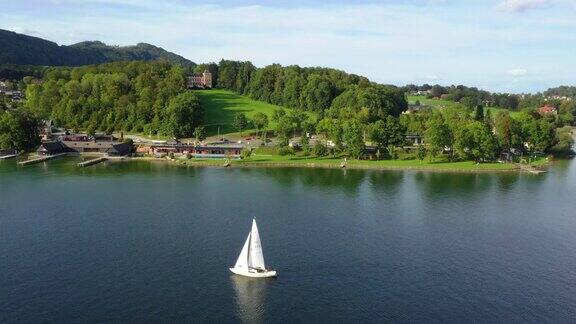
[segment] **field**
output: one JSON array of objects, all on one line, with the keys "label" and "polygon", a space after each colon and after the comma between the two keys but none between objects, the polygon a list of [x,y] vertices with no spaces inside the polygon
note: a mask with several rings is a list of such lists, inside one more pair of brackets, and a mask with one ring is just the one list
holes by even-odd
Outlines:
[{"label": "field", "polygon": [[407,96],[408,102],[411,105],[415,104],[416,101],[420,101],[421,105],[426,106],[428,106],[432,108],[447,108],[452,107],[459,108],[463,108],[464,106],[460,103],[447,100],[437,99],[429,99],[425,97],[427,96],[409,96],[411,95]]},{"label": "field", "polygon": [[[416,101],[420,101],[423,106],[428,106],[432,108],[447,108],[451,107],[456,108],[466,108],[460,103],[447,100],[437,99],[429,99],[424,96],[412,96],[408,95],[407,97],[410,105],[414,105]],[[497,107],[485,107],[485,114],[489,110],[493,117],[498,111],[508,110],[503,108]],[[516,116],[521,112],[517,111],[509,111],[511,118]]]},{"label": "field", "polygon": [[269,122],[269,128],[274,128],[274,123],[270,120],[275,109],[279,109],[281,107],[259,101],[253,100],[245,96],[242,96],[230,91],[217,89],[211,90],[197,90],[194,92],[198,95],[205,110],[205,123],[206,129],[209,135],[215,135],[220,127],[220,134],[225,134],[232,133],[236,131],[233,127],[233,122],[235,114],[244,112],[249,119],[258,112],[264,113],[268,116]]}]

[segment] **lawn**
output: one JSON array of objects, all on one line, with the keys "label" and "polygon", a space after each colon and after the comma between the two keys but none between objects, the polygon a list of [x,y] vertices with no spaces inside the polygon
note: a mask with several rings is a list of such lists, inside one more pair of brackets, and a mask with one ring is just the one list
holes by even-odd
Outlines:
[{"label": "lawn", "polygon": [[[466,108],[460,103],[447,100],[437,99],[429,99],[424,96],[411,96],[407,96],[409,104],[413,105],[418,99],[423,106],[427,106],[433,108],[447,108],[451,107],[458,108]],[[497,107],[485,107],[485,114],[489,110],[493,117],[498,111],[508,110],[503,108]],[[520,111],[509,111],[511,117],[517,117],[518,114],[520,114]]]},{"label": "lawn", "polygon": [[[518,166],[514,164],[492,163],[485,163],[477,164],[471,161],[453,162],[443,162],[435,163],[426,161],[414,160],[389,160],[373,161],[349,159],[346,164],[348,168],[355,169],[402,169],[448,171],[461,172],[494,171],[507,171],[518,170]],[[260,154],[256,154],[245,160],[234,160],[230,161],[232,166],[251,166],[274,167],[284,167],[288,166],[297,167],[340,168],[343,161],[342,158],[325,157],[285,156]],[[223,164],[222,160],[210,160],[190,159],[182,162],[188,165],[205,165],[210,166],[214,165],[219,166]]]},{"label": "lawn", "polygon": [[459,108],[463,108],[464,106],[460,103],[447,100],[437,99],[430,99],[425,97],[427,96],[409,96],[411,95],[407,96],[409,104],[413,105],[416,101],[420,101],[421,105],[426,106],[428,106],[432,108],[447,108],[452,107]]},{"label": "lawn", "polygon": [[269,119],[269,128],[273,128],[274,124],[271,120],[273,112],[281,107],[263,102],[254,100],[248,97],[239,95],[231,91],[216,89],[211,90],[195,90],[195,93],[198,95],[205,110],[205,123],[206,129],[209,135],[215,135],[218,131],[218,127],[220,127],[220,134],[225,134],[232,133],[236,131],[233,127],[233,122],[235,114],[244,112],[249,119],[258,112],[265,113]]}]

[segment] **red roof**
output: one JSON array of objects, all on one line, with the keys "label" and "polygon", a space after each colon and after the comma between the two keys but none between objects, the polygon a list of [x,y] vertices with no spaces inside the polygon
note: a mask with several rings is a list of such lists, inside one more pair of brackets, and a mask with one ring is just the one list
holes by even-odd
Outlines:
[{"label": "red roof", "polygon": [[554,106],[548,105],[544,105],[546,106],[541,107],[538,109],[539,113],[543,114],[552,113],[556,113],[556,108]]}]

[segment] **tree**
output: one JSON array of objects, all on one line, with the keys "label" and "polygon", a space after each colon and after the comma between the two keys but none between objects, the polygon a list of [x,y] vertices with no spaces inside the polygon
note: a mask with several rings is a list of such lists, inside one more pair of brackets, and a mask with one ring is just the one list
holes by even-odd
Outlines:
[{"label": "tree", "polygon": [[380,152],[386,152],[390,154],[389,146],[394,147],[401,146],[404,142],[406,130],[404,126],[401,125],[398,119],[388,115],[384,120],[379,120],[369,126],[369,135],[372,142],[377,146],[378,152],[378,156],[380,156]]},{"label": "tree", "polygon": [[445,148],[451,148],[453,143],[453,137],[448,126],[445,122],[444,119],[440,113],[436,113],[428,120],[427,125],[427,129],[425,133],[425,141],[428,145],[427,149],[432,158],[436,158],[439,154],[443,152]]},{"label": "tree", "polygon": [[245,114],[243,113],[238,113],[236,114],[235,114],[233,122],[233,127],[240,132],[241,137],[242,136],[242,132],[247,128],[248,124],[248,120]]},{"label": "tree", "polygon": [[207,136],[206,131],[204,126],[197,126],[194,130],[194,136],[197,142],[199,142],[203,141],[206,137]]},{"label": "tree", "polygon": [[265,114],[261,112],[257,112],[253,117],[252,119],[252,123],[256,129],[258,134],[259,133],[261,129],[262,130],[266,128],[268,125],[268,116]]},{"label": "tree", "polygon": [[484,119],[484,107],[481,105],[477,105],[476,108],[474,118],[474,120],[479,121],[483,121]]},{"label": "tree", "polygon": [[328,151],[325,145],[324,146],[321,142],[317,141],[314,146],[313,149],[313,154],[318,157],[323,157],[327,155],[328,155]]},{"label": "tree", "polygon": [[357,120],[351,120],[344,123],[343,132],[344,139],[346,143],[346,149],[349,155],[356,158],[360,159],[365,149],[365,145],[363,137],[363,128],[361,123]]},{"label": "tree", "polygon": [[424,145],[419,145],[417,151],[417,158],[421,161],[423,161],[427,154],[426,149]]},{"label": "tree", "polygon": [[18,110],[0,112],[0,149],[5,149],[30,150],[34,149],[40,142],[38,131],[39,120],[37,119],[25,110]]},{"label": "tree", "polygon": [[203,117],[203,109],[197,96],[192,92],[184,92],[172,99],[169,104],[168,108],[166,112],[167,116],[165,119],[164,124],[165,133],[169,134],[176,138],[190,137],[194,134],[194,129],[201,124]]}]

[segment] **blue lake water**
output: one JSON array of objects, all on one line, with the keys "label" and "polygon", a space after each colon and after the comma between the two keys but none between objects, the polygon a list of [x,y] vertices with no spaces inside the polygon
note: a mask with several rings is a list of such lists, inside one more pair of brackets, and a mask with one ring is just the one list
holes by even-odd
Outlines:
[{"label": "blue lake water", "polygon": [[[83,169],[76,168],[74,159],[63,159],[26,167],[17,167],[14,161],[0,161],[0,322],[103,322],[184,321],[293,323],[298,322],[573,322],[576,318],[576,162],[558,162],[544,175],[515,174],[467,174],[423,172],[292,169],[231,169],[187,168],[147,162],[107,163]],[[247,235],[252,217],[258,221],[266,262],[280,272],[276,280],[254,280],[234,276],[227,269],[233,265]]]}]

